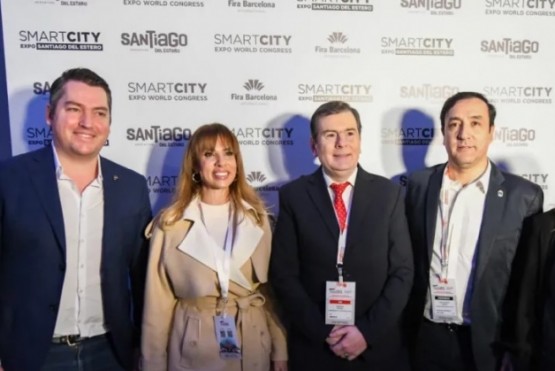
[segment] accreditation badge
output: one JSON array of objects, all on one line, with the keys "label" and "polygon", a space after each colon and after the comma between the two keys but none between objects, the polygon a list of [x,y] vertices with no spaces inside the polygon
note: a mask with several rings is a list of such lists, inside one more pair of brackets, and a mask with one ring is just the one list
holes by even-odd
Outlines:
[{"label": "accreditation badge", "polygon": [[456,322],[457,318],[457,304],[455,280],[453,279],[448,279],[447,282],[442,282],[436,279],[431,285],[432,315],[434,320],[448,322]]},{"label": "accreditation badge", "polygon": [[355,321],[355,307],[356,283],[352,282],[326,281],[326,298],[325,323],[328,325],[354,325]]},{"label": "accreditation badge", "polygon": [[219,346],[219,350],[220,358],[225,359],[241,359],[241,350],[238,343],[236,327],[234,318],[232,316],[224,315],[216,315],[214,318],[216,335]]}]

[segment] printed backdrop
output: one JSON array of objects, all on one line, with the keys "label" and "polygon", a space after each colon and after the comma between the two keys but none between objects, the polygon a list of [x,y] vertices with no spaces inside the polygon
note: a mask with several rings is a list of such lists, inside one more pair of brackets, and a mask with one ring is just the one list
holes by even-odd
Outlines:
[{"label": "printed backdrop", "polygon": [[81,66],[95,70],[109,82],[113,93],[113,120],[111,134],[102,154],[145,175],[150,188],[152,205],[157,210],[167,203],[175,187],[182,155],[195,128],[205,123],[221,122],[233,129],[241,144],[249,181],[276,211],[277,190],[284,183],[316,168],[309,146],[308,118],[318,105],[333,98],[347,101],[360,111],[363,123],[361,166],[405,184],[407,172],[446,161],[438,115],[443,101],[457,91],[474,90],[485,93],[498,107],[495,137],[490,153],[493,160],[503,168],[539,184],[545,190],[545,209],[555,206],[554,122],[555,0],[116,0],[1,0],[13,155],[45,146],[53,137],[45,124],[44,113],[51,82],[65,69]]}]

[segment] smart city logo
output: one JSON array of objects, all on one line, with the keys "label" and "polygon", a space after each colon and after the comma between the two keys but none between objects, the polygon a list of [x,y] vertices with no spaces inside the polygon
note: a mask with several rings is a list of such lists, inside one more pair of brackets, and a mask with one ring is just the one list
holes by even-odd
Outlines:
[{"label": "smart city logo", "polygon": [[148,126],[140,126],[128,127],[126,130],[126,137],[127,141],[131,142],[138,146],[178,147],[184,147],[186,142],[188,142],[192,134],[191,129],[180,126],[168,127],[163,127],[159,125],[152,125]]},{"label": "smart city logo", "polygon": [[299,101],[326,102],[334,100],[339,100],[347,102],[373,102],[373,97],[371,93],[372,85],[368,84],[340,84],[318,83],[314,84],[306,83],[301,83],[297,85],[297,93]]},{"label": "smart city logo", "polygon": [[204,82],[176,81],[132,81],[127,83],[128,101],[185,101],[189,102],[194,101],[204,102],[208,101],[207,88],[208,83]]},{"label": "smart city logo", "polygon": [[490,101],[495,104],[499,103],[508,104],[552,104],[553,100],[551,95],[554,87],[542,86],[487,86],[482,89]]},{"label": "smart city logo", "polygon": [[401,0],[400,3],[401,8],[407,9],[409,12],[422,14],[423,13],[427,13],[431,15],[454,15],[456,10],[461,9],[462,5],[462,0]]},{"label": "smart city logo", "polygon": [[[25,141],[31,149],[34,149],[51,145],[53,139],[53,135],[52,130],[50,126],[45,125],[40,127],[36,126],[32,126],[25,128],[24,137]],[[105,147],[110,145],[109,139],[107,139],[104,145]]]},{"label": "smart city logo", "polygon": [[504,38],[500,39],[481,40],[480,44],[480,51],[485,54],[492,57],[507,57],[510,59],[532,59],[532,57],[538,54],[540,50],[540,45],[539,41],[527,39],[521,39]]},{"label": "smart city logo", "polygon": [[18,34],[21,49],[31,49],[45,51],[103,51],[103,45],[100,41],[101,32],[87,31],[68,31],[46,30],[20,30]]},{"label": "smart city logo", "polygon": [[346,56],[360,54],[361,50],[360,48],[352,47],[345,45],[349,39],[347,35],[342,32],[333,32],[326,37],[326,39],[329,43],[329,45],[316,45],[314,48],[314,52],[321,55],[334,57],[339,56]]},{"label": "smart city logo", "polygon": [[36,146],[32,148],[35,148],[45,146],[50,146],[53,137],[51,128],[48,126],[43,126],[39,127],[33,126],[25,129],[25,140],[29,146]]},{"label": "smart city logo", "polygon": [[403,146],[412,145],[422,145],[426,146],[430,145],[434,137],[434,128],[426,127],[410,127],[406,128],[381,128],[381,140],[382,144],[390,144]]},{"label": "smart city logo", "polygon": [[178,175],[169,175],[146,175],[147,186],[150,193],[163,194],[173,194],[176,189],[178,179]]},{"label": "smart city logo", "polygon": [[257,79],[248,79],[242,86],[247,93],[240,92],[242,93],[236,92],[231,93],[230,98],[233,101],[237,101],[243,104],[249,104],[262,105],[277,101],[278,99],[277,95],[272,94],[260,93],[265,87],[264,83]]},{"label": "smart city logo", "polygon": [[526,173],[524,174],[520,174],[522,177],[538,185],[545,191],[549,189],[547,179],[548,181],[549,173]]},{"label": "smart city logo", "polygon": [[455,55],[454,42],[454,38],[428,37],[399,37],[383,36],[381,39],[381,54],[387,54],[399,56],[418,56],[441,57],[452,57]]},{"label": "smart city logo", "polygon": [[294,145],[295,142],[293,136],[294,128],[271,128],[249,127],[230,128],[237,138],[240,145],[253,146],[258,146],[260,145],[265,146],[276,145],[280,146],[287,145]]},{"label": "smart city logo", "polygon": [[334,11],[343,12],[347,11],[360,12],[373,12],[374,8],[373,4],[368,0],[297,0],[297,9],[316,11]]},{"label": "smart city logo", "polygon": [[214,51],[217,53],[255,53],[268,54],[266,53],[287,54],[292,53],[292,35],[276,34],[226,34],[218,33],[214,35]]},{"label": "smart city logo", "polygon": [[143,7],[141,6],[150,7],[172,7],[195,8],[201,8],[205,6],[205,1],[199,1],[173,0],[169,1],[163,0],[123,0],[123,5],[126,6]]},{"label": "smart city logo", "polygon": [[485,14],[491,16],[555,16],[555,0],[485,0]]},{"label": "smart city logo", "polygon": [[406,85],[400,86],[399,91],[399,97],[402,99],[417,99],[429,101],[439,101],[443,102],[448,98],[455,94],[459,91],[459,87],[448,85],[434,85],[427,83],[419,85]]},{"label": "smart city logo", "polygon": [[135,52],[174,53],[172,54],[181,53],[184,48],[188,46],[188,35],[184,33],[172,32],[161,32],[154,30],[147,30],[143,32],[127,32],[121,33],[120,38],[121,45],[129,47],[129,51]]}]

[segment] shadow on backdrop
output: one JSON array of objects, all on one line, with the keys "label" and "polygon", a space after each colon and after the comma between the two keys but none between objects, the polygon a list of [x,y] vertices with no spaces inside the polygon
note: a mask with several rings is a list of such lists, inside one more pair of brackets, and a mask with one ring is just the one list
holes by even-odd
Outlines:
[{"label": "shadow on backdrop", "polygon": [[145,175],[150,193],[150,198],[154,216],[163,208],[169,205],[175,191],[183,157],[186,151],[189,141],[178,141],[160,143],[153,145],[149,157]]},{"label": "shadow on backdrop", "polygon": [[276,216],[279,208],[278,191],[281,186],[303,175],[309,174],[315,171],[317,166],[310,148],[310,122],[307,117],[297,114],[283,114],[271,120],[268,124],[267,128],[283,128],[285,133],[290,133],[288,137],[283,137],[291,144],[277,145],[267,145],[268,153],[269,168],[275,176],[275,180],[271,183],[260,186],[251,182],[251,185],[255,187],[265,202],[271,213]]},{"label": "shadow on backdrop", "polygon": [[17,143],[12,143],[12,150],[14,155],[42,148],[51,144],[52,140],[52,133],[50,128],[46,122],[46,110],[49,96],[47,92],[43,94],[35,94],[31,95],[28,90],[23,90],[17,93],[13,97],[12,105],[15,107],[14,112],[20,109],[24,109],[24,114],[20,139],[23,146]]},{"label": "shadow on backdrop", "polygon": [[389,177],[393,182],[402,186],[406,186],[408,176],[414,171],[422,169],[426,167],[426,157],[435,135],[434,121],[432,117],[422,111],[415,109],[409,109],[402,112],[398,128],[394,122],[384,123],[385,131],[381,134],[386,136],[386,141],[383,145],[382,159],[384,168],[388,168],[389,162],[394,162],[394,157],[402,157],[397,162],[401,167],[401,172]]}]

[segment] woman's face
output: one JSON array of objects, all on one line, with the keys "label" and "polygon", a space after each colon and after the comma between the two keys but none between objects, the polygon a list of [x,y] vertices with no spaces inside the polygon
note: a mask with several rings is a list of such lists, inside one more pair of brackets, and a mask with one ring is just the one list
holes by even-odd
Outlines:
[{"label": "woman's face", "polygon": [[201,179],[203,192],[214,190],[219,190],[228,189],[235,179],[237,172],[236,154],[235,154],[230,146],[222,142],[221,138],[218,138],[214,149],[209,149],[205,150],[200,154],[199,163],[199,172]]}]

